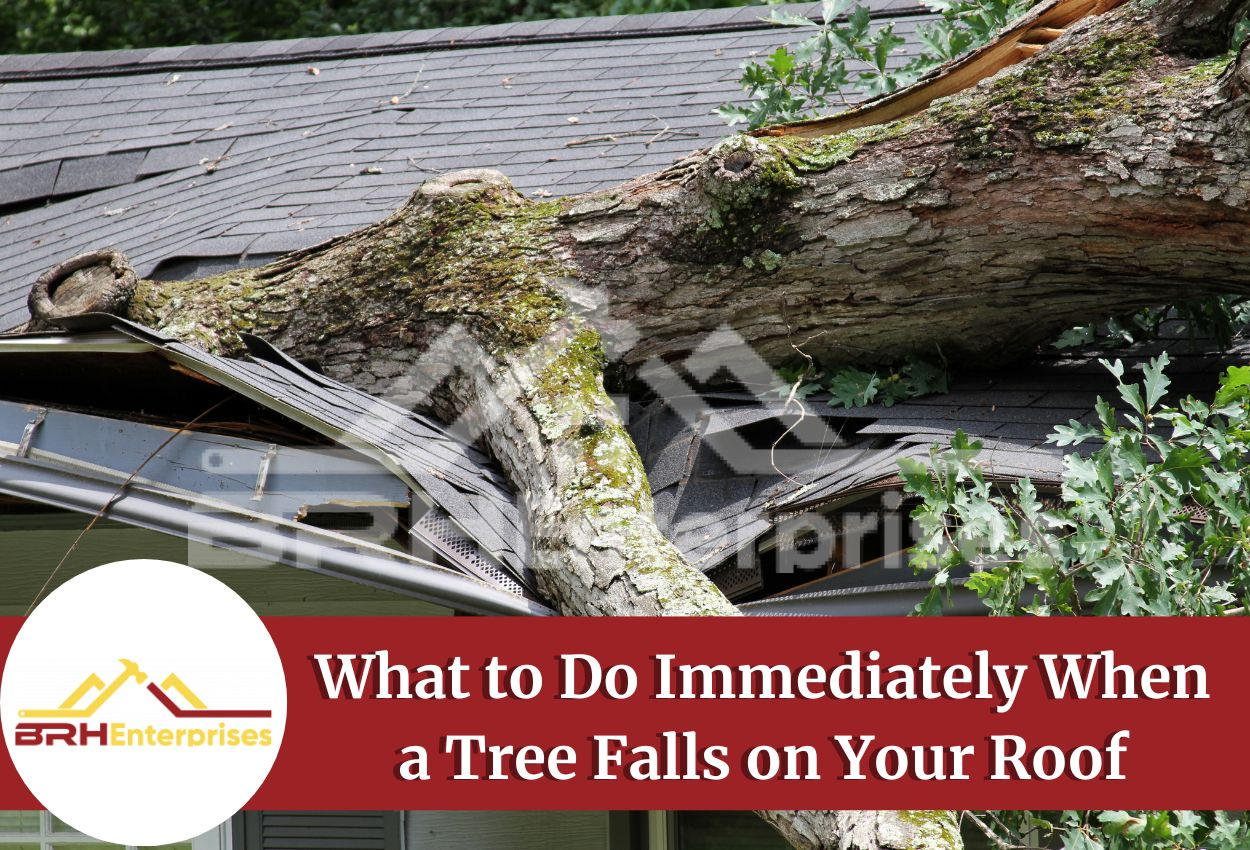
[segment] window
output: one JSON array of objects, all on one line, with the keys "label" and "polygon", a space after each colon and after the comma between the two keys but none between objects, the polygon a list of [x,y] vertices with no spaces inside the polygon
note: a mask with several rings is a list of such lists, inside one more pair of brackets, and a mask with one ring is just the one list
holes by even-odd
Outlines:
[{"label": "window", "polygon": [[[573,848],[581,850],[617,850],[610,842],[611,822],[609,813],[602,811],[410,811],[405,814],[405,845],[408,850],[539,850],[554,848]],[[628,850],[628,845],[622,845],[622,850]]]},{"label": "window", "polygon": [[789,846],[773,829],[751,812],[729,811],[701,812],[696,811],[671,812],[674,834],[669,843],[670,850],[783,850]]},{"label": "window", "polygon": [[234,818],[234,850],[318,850],[323,847],[336,850],[402,850],[401,819],[399,812],[369,811],[265,811],[244,811]]},{"label": "window", "polygon": [[[74,830],[58,818],[46,811],[10,811],[0,810],[0,850],[139,850],[96,840]],[[155,850],[229,850],[229,846],[223,839],[226,830],[219,828],[191,841],[165,846]]]}]

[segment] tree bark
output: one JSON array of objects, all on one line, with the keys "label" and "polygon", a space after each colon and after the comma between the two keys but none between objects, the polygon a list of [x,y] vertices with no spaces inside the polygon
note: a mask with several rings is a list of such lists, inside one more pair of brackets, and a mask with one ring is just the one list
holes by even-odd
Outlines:
[{"label": "tree bark", "polygon": [[[790,357],[796,344],[825,361],[887,363],[938,351],[951,361],[1002,361],[1028,352],[1071,324],[1200,295],[1250,291],[1250,59],[1217,55],[1243,2],[1160,0],[1133,3],[1079,24],[1033,58],[912,118],[818,139],[736,135],[665,170],[608,191],[543,204],[526,201],[495,171],[461,172],[427,182],[387,220],[264,267],[191,282],[139,281],[128,309],[129,318],[213,350],[235,353],[241,331],[261,334],[299,358],[368,391],[425,407],[475,426],[520,493],[533,536],[532,559],[543,591],[565,614],[735,614],[735,608],[658,532],[644,468],[602,384],[605,353],[635,371],[691,353],[710,332],[729,325],[771,363]],[[795,848],[934,849],[961,846],[953,813],[762,812]],[[445,343],[452,328],[463,331],[456,346]]]}]

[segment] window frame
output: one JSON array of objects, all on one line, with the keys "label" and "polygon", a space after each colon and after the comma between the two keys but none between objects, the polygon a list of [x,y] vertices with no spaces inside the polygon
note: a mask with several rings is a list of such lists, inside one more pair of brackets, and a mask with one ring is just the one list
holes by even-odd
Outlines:
[{"label": "window frame", "polygon": [[[114,843],[100,840],[76,831],[57,830],[54,826],[52,814],[46,810],[21,810],[25,811],[39,811],[39,826],[37,831],[21,833],[0,832],[0,850],[6,847],[21,845],[37,845],[40,850],[57,850],[58,845],[70,844],[81,845],[97,845],[103,847],[119,847]],[[231,850],[229,821],[206,833],[191,840],[192,850]],[[124,850],[141,850],[143,849],[127,845]]]}]

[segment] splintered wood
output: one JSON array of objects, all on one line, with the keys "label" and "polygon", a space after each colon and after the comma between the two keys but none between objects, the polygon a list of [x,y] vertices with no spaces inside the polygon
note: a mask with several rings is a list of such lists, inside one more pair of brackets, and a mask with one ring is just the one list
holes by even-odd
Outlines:
[{"label": "splintered wood", "polygon": [[755,131],[752,135],[818,137],[885,123],[912,115],[925,109],[935,100],[955,94],[968,88],[1008,67],[1034,55],[1058,38],[1074,23],[1091,14],[1100,14],[1118,5],[1123,0],[1048,0],[1038,5],[995,40],[968,54],[941,67],[909,87],[832,116],[770,127]]}]

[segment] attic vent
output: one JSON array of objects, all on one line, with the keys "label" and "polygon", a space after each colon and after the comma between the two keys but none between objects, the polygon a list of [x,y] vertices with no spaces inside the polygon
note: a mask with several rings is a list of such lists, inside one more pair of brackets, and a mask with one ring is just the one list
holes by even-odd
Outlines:
[{"label": "attic vent", "polygon": [[412,527],[411,533],[422,542],[429,546],[461,570],[504,589],[519,596],[524,596],[525,588],[485,556],[478,545],[464,536],[455,526],[448,515],[440,509],[432,508]]},{"label": "attic vent", "polygon": [[738,598],[746,594],[760,589],[763,585],[761,568],[758,563],[748,568],[740,567],[734,558],[728,562],[708,572],[707,575],[726,597],[731,599]]},{"label": "attic vent", "polygon": [[376,518],[372,512],[365,511],[323,510],[309,509],[301,521],[304,524],[327,530],[350,532],[363,532],[374,528]]}]

